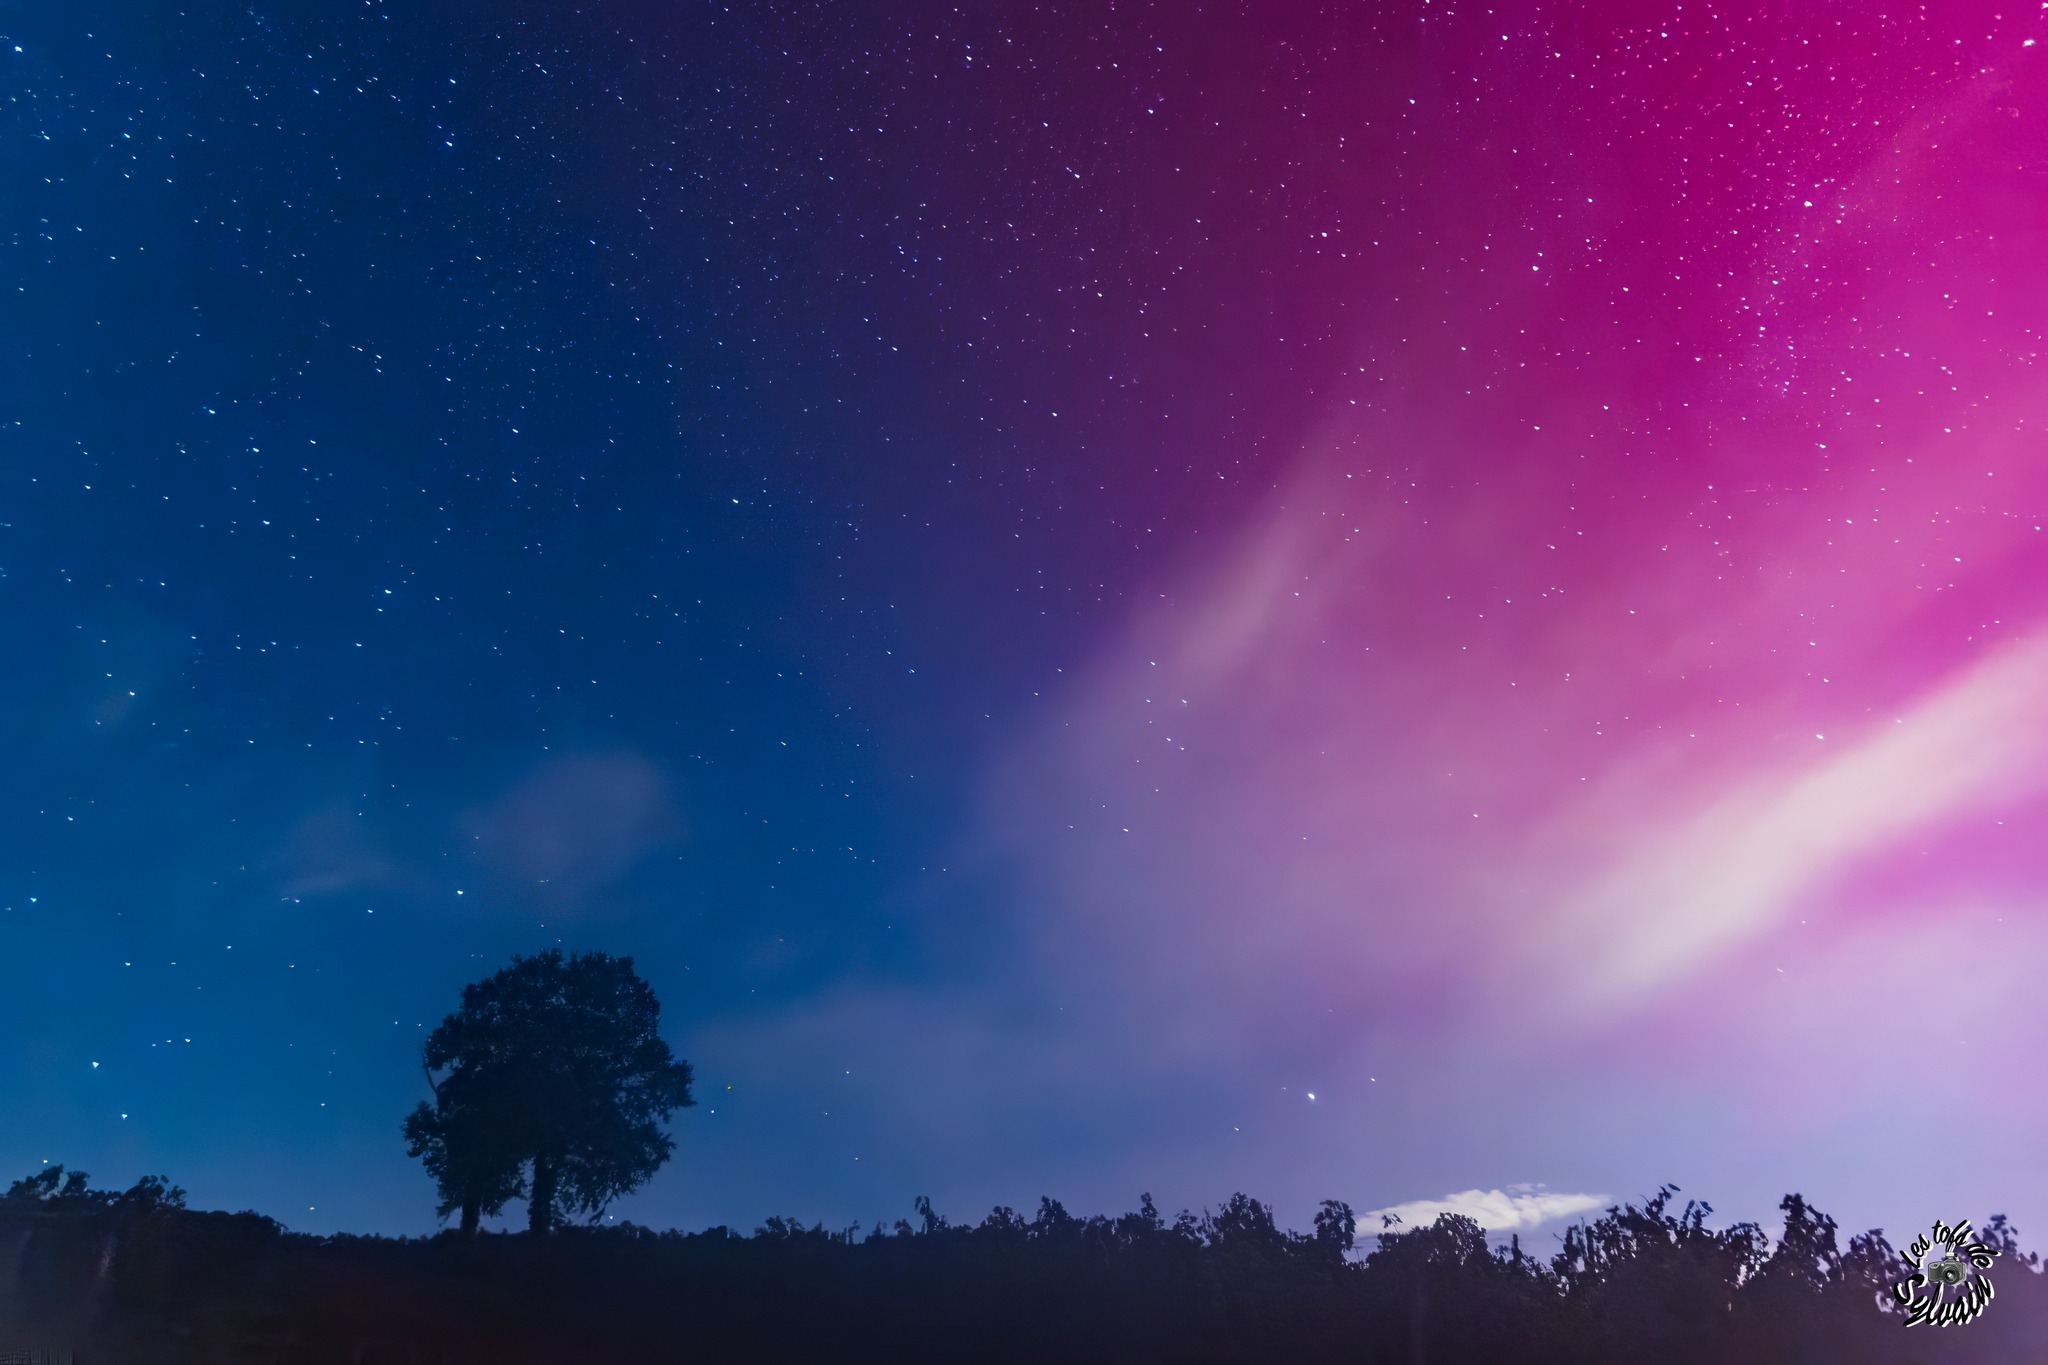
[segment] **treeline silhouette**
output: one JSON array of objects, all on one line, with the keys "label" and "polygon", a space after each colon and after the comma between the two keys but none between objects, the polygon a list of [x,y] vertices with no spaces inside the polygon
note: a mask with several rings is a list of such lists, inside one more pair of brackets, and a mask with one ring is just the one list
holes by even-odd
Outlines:
[{"label": "treeline silhouette", "polygon": [[67,1343],[80,1365],[215,1362],[344,1365],[473,1365],[568,1361],[1347,1361],[1403,1365],[1784,1362],[2011,1362],[2048,1359],[2048,1278],[2002,1217],[1976,1234],[2001,1253],[1991,1272],[1997,1295],[1980,1320],[1961,1327],[1903,1329],[1887,1290],[1908,1268],[1877,1232],[1839,1241],[1836,1224],[1794,1194],[1775,1237],[1753,1223],[1711,1228],[1704,1203],[1677,1204],[1672,1188],[1568,1229],[1540,1259],[1516,1241],[1497,1249],[1471,1219],[1452,1216],[1355,1245],[1351,1209],[1326,1202],[1308,1234],[1283,1231],[1265,1205],[1240,1193],[1215,1210],[1165,1219],[1147,1196],[1134,1214],[1076,1217],[1048,1198],[1028,1217],[1003,1207],[973,1225],[949,1223],[920,1198],[914,1221],[840,1232],[774,1217],[749,1234],[562,1225],[548,1235],[450,1231],[426,1238],[299,1235],[256,1213],[196,1212],[161,1178],[113,1193],[53,1166],[0,1195],[0,1348]]}]

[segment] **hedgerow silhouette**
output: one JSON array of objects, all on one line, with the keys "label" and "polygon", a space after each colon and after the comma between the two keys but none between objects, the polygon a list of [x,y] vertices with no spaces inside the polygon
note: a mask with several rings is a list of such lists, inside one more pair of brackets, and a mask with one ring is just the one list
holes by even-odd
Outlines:
[{"label": "hedgerow silhouette", "polygon": [[1132,1214],[1079,1217],[1047,1197],[1029,1217],[1001,1206],[976,1223],[951,1223],[924,1200],[892,1228],[830,1230],[778,1215],[745,1236],[724,1227],[693,1233],[568,1225],[549,1235],[447,1232],[423,1239],[295,1234],[261,1215],[195,1211],[161,1178],[118,1192],[92,1189],[83,1175],[55,1166],[14,1184],[0,1202],[0,1343],[66,1341],[81,1365],[207,1362],[440,1365],[572,1361],[1341,1361],[1404,1365],[1785,1362],[1983,1362],[2041,1359],[2048,1350],[2048,1298],[2040,1265],[2002,1217],[1977,1232],[1998,1251],[1996,1302],[1967,1328],[1902,1330],[1888,1291],[1903,1262],[1877,1231],[1838,1244],[1836,1223],[1791,1194],[1775,1238],[1753,1223],[1713,1228],[1704,1202],[1675,1207],[1673,1186],[1567,1229],[1547,1260],[1513,1240],[1498,1248],[1472,1219],[1446,1215],[1426,1227],[1387,1230],[1360,1248],[1348,1205],[1325,1202],[1308,1234],[1281,1229],[1268,1206],[1239,1193],[1215,1209],[1164,1218],[1148,1195]]}]

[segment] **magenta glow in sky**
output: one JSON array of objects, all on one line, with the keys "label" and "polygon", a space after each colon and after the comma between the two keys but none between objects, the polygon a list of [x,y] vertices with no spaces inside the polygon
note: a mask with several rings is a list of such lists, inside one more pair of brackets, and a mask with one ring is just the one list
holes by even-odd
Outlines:
[{"label": "magenta glow in sky", "polygon": [[1867,1222],[1910,1222],[1947,1202],[2048,1212],[2048,1192],[2023,1136],[2042,1120],[2048,969],[2048,392],[2040,366],[2048,269],[2048,115],[2035,14],[1890,21],[1837,6],[1823,19],[1674,18],[1606,30],[1598,47],[1524,32],[1501,37],[1521,78],[1478,99],[1443,71],[1396,118],[1434,123],[1442,176],[1486,187],[1459,213],[1424,196],[1361,233],[1333,215],[1331,241],[1371,259],[1425,237],[1429,249],[1387,297],[1361,299],[1355,365],[1316,397],[1306,436],[1265,495],[1141,594],[1126,641],[1098,657],[990,785],[988,829],[1045,906],[1038,946],[1057,972],[1143,971],[1128,1006],[1153,1021],[1163,1066],[1235,1065],[1316,1096],[1326,1121],[1311,1132],[1261,1121],[1263,1155],[1358,1170],[1389,1202],[1525,1180],[1630,1194],[1690,1176],[1759,1201],[1793,1184]]}]

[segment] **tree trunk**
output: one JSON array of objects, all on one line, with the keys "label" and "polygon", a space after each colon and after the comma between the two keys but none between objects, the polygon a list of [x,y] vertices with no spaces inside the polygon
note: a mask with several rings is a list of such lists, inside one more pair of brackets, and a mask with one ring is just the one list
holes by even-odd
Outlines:
[{"label": "tree trunk", "polygon": [[535,1156],[529,1198],[529,1232],[538,1237],[546,1237],[551,1230],[556,1191],[557,1173],[552,1156]]},{"label": "tree trunk", "polygon": [[461,1209],[460,1231],[465,1236],[474,1236],[478,1230],[480,1215],[479,1201],[473,1197],[464,1200]]}]

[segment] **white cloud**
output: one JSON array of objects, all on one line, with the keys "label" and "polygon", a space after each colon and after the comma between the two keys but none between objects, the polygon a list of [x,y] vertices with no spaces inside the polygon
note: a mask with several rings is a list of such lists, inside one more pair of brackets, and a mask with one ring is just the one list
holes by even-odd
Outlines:
[{"label": "white cloud", "polygon": [[1469,1216],[1487,1231],[1517,1231],[1606,1206],[1610,1198],[1605,1194],[1548,1192],[1542,1185],[1517,1185],[1502,1189],[1473,1189],[1450,1194],[1439,1200],[1418,1200],[1368,1212],[1358,1217],[1360,1231],[1376,1234],[1384,1229],[1383,1219],[1397,1216],[1399,1229],[1410,1230],[1430,1225],[1442,1214]]}]

